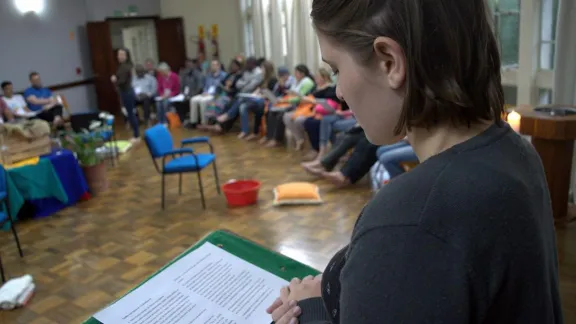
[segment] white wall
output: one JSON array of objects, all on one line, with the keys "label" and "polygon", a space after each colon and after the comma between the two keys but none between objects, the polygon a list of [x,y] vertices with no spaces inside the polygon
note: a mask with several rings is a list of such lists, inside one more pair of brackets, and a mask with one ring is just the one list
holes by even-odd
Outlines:
[{"label": "white wall", "polygon": [[[197,44],[194,40],[198,35],[198,26],[203,24],[206,32],[210,32],[212,24],[218,24],[219,28],[219,34],[218,38],[221,60],[227,65],[230,59],[240,52],[243,52],[243,28],[239,1],[233,0],[161,0],[161,13],[162,17],[184,17],[187,53],[189,57],[195,57],[197,53]],[[212,46],[210,42],[206,41],[206,51],[208,58],[212,52]]]}]

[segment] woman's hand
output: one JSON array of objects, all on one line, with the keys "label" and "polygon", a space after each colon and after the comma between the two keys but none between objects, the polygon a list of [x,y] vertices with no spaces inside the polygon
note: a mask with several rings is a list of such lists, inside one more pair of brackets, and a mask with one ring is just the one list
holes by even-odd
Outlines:
[{"label": "woman's hand", "polygon": [[114,75],[113,74],[110,78],[110,79],[112,83],[116,83],[117,81],[117,77]]},{"label": "woman's hand", "polygon": [[[266,310],[268,314],[271,314],[273,321],[277,324],[294,324],[298,323],[297,317],[300,315],[300,309],[297,305],[297,302],[293,300],[291,302],[288,298],[290,293],[289,287],[283,287],[280,291],[280,296],[275,300],[273,304],[269,306]],[[296,284],[301,282],[299,278],[295,278],[290,282]]]},{"label": "woman's hand", "polygon": [[298,317],[301,313],[301,309],[297,305],[297,301],[289,301],[291,302],[286,302],[282,304],[272,312],[272,318],[275,324],[298,324]]},{"label": "woman's hand", "polygon": [[293,300],[300,301],[311,298],[317,297],[321,297],[321,284],[322,276],[321,274],[315,277],[313,276],[306,276],[300,283],[294,280],[290,283],[289,290],[288,300],[292,301]]},{"label": "woman's hand", "polygon": [[345,114],[345,112],[341,110],[336,110],[336,111],[335,113],[340,116],[344,116]]}]

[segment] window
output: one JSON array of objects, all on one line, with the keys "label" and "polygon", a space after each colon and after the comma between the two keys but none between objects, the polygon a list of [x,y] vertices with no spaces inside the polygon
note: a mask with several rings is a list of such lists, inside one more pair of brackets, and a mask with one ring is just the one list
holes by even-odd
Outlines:
[{"label": "window", "polygon": [[503,67],[512,67],[518,65],[519,55],[519,36],[520,12],[519,14],[520,5],[519,0],[490,0],[489,4],[493,13],[494,27],[498,43],[500,48]]},{"label": "window", "polygon": [[554,68],[555,44],[556,34],[556,27],[559,3],[559,0],[542,0],[541,15],[541,24],[540,47],[540,54],[539,67],[540,69],[551,70]]},{"label": "window", "polygon": [[252,7],[252,0],[240,0],[240,5],[242,13],[243,18],[244,32],[244,50],[246,56],[250,56],[254,55],[255,51],[254,40],[254,30],[253,21],[251,13]]},{"label": "window", "polygon": [[273,20],[271,7],[270,0],[262,0],[263,13],[264,39],[264,57],[268,58],[272,57],[272,32],[270,27]]},{"label": "window", "polygon": [[282,52],[284,57],[287,57],[288,53],[288,48],[287,50],[288,44],[288,34],[287,21],[287,17],[286,12],[282,12],[281,15],[282,35]]}]

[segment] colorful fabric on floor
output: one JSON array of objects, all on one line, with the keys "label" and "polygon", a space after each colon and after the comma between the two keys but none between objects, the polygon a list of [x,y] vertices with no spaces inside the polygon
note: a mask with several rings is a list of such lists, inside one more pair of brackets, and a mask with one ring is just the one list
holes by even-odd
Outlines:
[{"label": "colorful fabric on floor", "polygon": [[22,161],[5,166],[5,169],[10,169],[24,166],[31,165],[35,165],[39,163],[40,157],[38,156],[36,157],[30,158]]}]

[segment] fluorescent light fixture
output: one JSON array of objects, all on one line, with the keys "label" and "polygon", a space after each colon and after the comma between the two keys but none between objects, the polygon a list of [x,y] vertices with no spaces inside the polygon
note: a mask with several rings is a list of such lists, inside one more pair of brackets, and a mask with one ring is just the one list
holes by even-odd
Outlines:
[{"label": "fluorescent light fixture", "polygon": [[40,14],[44,11],[45,7],[45,0],[14,0],[14,4],[20,13],[23,14],[31,13]]}]

